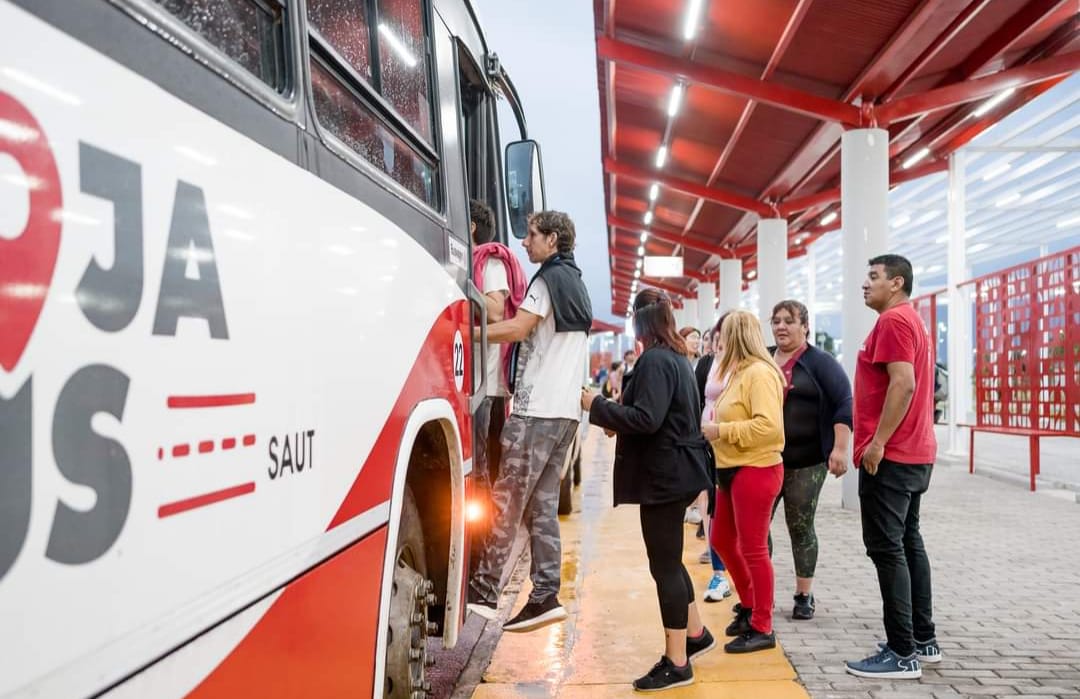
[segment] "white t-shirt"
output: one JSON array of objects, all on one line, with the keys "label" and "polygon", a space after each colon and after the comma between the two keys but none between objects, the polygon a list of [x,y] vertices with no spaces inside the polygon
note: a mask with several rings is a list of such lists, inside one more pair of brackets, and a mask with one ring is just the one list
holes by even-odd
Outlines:
[{"label": "white t-shirt", "polygon": [[534,281],[518,311],[540,316],[542,320],[521,344],[518,356],[516,384],[512,412],[520,416],[581,420],[580,393],[585,376],[588,347],[588,335],[585,331],[556,333],[551,296],[546,282],[541,278]]},{"label": "white t-shirt", "polygon": [[[487,377],[486,396],[507,396],[507,391],[506,381],[502,370],[501,349],[502,345],[498,343],[489,343],[487,350]],[[501,291],[509,293],[509,285],[507,271],[504,262],[493,256],[486,260],[483,272],[482,287],[484,294]]]}]

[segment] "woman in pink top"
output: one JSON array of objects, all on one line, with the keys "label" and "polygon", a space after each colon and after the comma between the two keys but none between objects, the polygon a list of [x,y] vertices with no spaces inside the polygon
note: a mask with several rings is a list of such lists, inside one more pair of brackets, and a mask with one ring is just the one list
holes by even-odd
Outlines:
[{"label": "woman in pink top", "polygon": [[[702,413],[702,426],[712,423],[713,408],[726,383],[726,377],[719,377],[715,371],[719,364],[718,358],[723,354],[721,339],[720,328],[728,313],[724,313],[719,318],[711,333],[712,349],[711,355],[706,355],[701,361],[710,361],[703,390],[704,401]],[[704,521],[706,536],[706,552],[702,556],[702,563],[711,561],[713,573],[703,597],[706,603],[719,602],[731,595],[730,585],[725,575],[725,567],[720,557],[709,543],[711,539],[710,518],[706,514]]]}]

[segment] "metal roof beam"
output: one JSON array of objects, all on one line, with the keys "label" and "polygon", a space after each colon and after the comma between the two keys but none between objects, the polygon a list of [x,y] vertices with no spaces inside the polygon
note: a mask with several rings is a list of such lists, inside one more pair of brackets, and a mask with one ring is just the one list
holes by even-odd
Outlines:
[{"label": "metal roof beam", "polygon": [[[964,61],[939,82],[938,86],[959,83],[972,77],[1027,34],[1034,27],[1064,4],[1065,0],[1031,0],[985,41],[968,55]],[[1044,47],[1051,53],[1067,45],[1059,43],[1062,36],[1067,37],[1070,41],[1078,23],[1075,16],[1072,21],[1063,26],[1041,44],[1025,54],[1017,63],[1031,62],[1045,56]],[[905,137],[908,133],[920,130],[921,116],[906,124],[896,133],[890,133],[890,157],[908,146],[922,147],[922,144],[910,144]]]},{"label": "metal roof beam", "polygon": [[953,108],[994,96],[1004,90],[1011,88],[1017,89],[1067,75],[1080,69],[1080,50],[1056,56],[995,73],[985,77],[956,83],[899,99],[875,109],[878,122],[883,125],[924,115],[936,111]]},{"label": "metal roof beam", "polygon": [[732,254],[731,250],[718,245],[691,238],[684,237],[679,230],[655,224],[649,226],[622,218],[610,213],[607,218],[608,225],[620,229],[639,234],[646,232],[649,236],[661,241],[675,244],[709,254],[730,258]]},{"label": "metal roof beam", "polygon": [[[662,281],[642,275],[639,280],[639,284],[646,284],[683,297],[687,297],[696,296],[693,292],[684,287],[668,282]],[[618,278],[631,283],[634,278],[633,275],[619,270],[612,270],[612,279]]]},{"label": "metal roof beam", "polygon": [[707,187],[700,184],[663,174],[654,170],[638,168],[610,158],[605,158],[603,163],[606,173],[625,176],[649,182],[657,182],[668,188],[733,208],[762,215],[770,215],[771,209],[765,204],[745,195],[715,187]]},{"label": "metal roof beam", "polygon": [[599,59],[625,63],[662,73],[679,77],[696,84],[761,102],[784,110],[826,121],[857,125],[861,122],[859,109],[843,102],[822,97],[781,85],[751,78],[736,73],[689,62],[683,59],[605,37],[597,37],[597,54]]},{"label": "metal roof beam", "polygon": [[[809,195],[788,200],[780,205],[781,214],[786,218],[793,214],[841,201],[841,189],[836,187]],[[890,187],[914,180],[930,174],[943,171],[948,169],[947,161],[933,161],[920,166],[905,170],[901,169],[890,173],[889,178]]]}]

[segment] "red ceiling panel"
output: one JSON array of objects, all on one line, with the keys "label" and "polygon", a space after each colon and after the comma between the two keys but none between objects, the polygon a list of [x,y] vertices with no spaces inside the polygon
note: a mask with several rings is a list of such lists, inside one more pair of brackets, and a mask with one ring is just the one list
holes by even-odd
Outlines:
[{"label": "red ceiling panel", "polygon": [[[652,207],[658,236],[679,239],[683,230],[706,249],[740,245],[746,267],[752,267],[755,215],[675,191],[664,191],[654,205],[648,199],[648,184],[633,169],[679,178],[699,187],[722,189],[764,202],[770,197],[804,197],[838,188],[840,127],[795,113],[821,97],[857,106],[859,97],[882,95],[885,102],[1080,48],[1080,24],[1075,0],[711,0],[698,37],[689,43],[681,38],[687,0],[593,0],[597,35],[661,53],[690,66],[703,66],[789,89],[758,92],[776,106],[749,103],[746,96],[692,83],[679,116],[669,121],[665,108],[676,76],[621,63],[597,60],[603,134],[615,133],[615,146],[604,153],[627,174],[604,176],[608,211],[628,228],[613,229],[613,286],[623,304],[632,280],[643,214]],[[962,105],[889,126],[894,171],[909,149],[931,145],[938,162],[980,127],[969,117],[974,105]],[[715,255],[696,249],[684,250],[687,269],[700,279],[702,269],[715,267]],[[1045,89],[1045,84],[1028,88],[986,121],[991,122]],[[827,194],[820,206],[790,219],[794,226],[813,225],[828,203]],[[662,142],[670,144],[670,158],[662,172],[655,169],[656,150]],[[668,254],[677,246],[652,238],[646,245],[649,253]],[[684,278],[667,285],[676,290],[691,289],[696,282]],[[853,114],[851,105],[817,114]],[[791,89],[807,97],[774,98]],[[669,71],[667,60],[650,64]]]},{"label": "red ceiling panel", "polygon": [[870,0],[853,2],[849,0],[816,0],[810,9],[803,24],[780,65],[782,69],[811,76],[836,86],[835,96],[842,94],[845,88],[853,82],[878,51],[903,24],[918,3],[914,0]]},{"label": "red ceiling panel", "polygon": [[[708,24],[710,31],[703,35],[698,43],[699,49],[758,64],[762,67],[768,62],[784,28],[784,23],[776,19],[790,17],[797,4],[796,0],[755,0],[751,2],[708,2]],[[752,73],[756,77],[762,73],[760,69]]]}]

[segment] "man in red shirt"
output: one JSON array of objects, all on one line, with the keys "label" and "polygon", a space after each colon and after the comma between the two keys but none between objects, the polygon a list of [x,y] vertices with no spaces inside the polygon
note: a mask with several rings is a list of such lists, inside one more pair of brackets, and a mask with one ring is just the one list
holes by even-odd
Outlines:
[{"label": "man in red shirt", "polygon": [[888,254],[870,259],[868,275],[862,286],[865,303],[880,315],[857,355],[854,397],[854,462],[859,471],[859,491],[864,545],[876,568],[883,601],[884,622],[887,639],[872,656],[845,664],[848,672],[857,676],[887,679],[917,679],[922,675],[921,664],[941,661],[932,615],[931,569],[919,528],[920,497],[928,488],[937,447],[933,427],[934,366],[927,329],[909,301],[913,283],[912,265],[905,257]]}]

